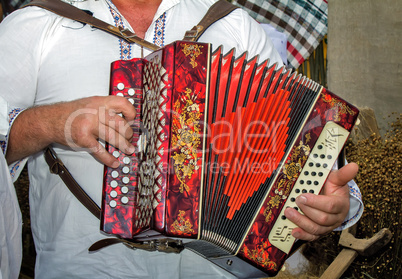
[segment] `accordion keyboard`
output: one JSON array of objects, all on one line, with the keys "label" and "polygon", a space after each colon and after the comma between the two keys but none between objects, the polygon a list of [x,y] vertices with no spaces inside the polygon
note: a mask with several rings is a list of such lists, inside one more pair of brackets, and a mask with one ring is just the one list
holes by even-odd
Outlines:
[{"label": "accordion keyboard", "polygon": [[323,185],[328,175],[349,135],[349,131],[348,131],[334,122],[328,122],[325,126],[316,143],[313,149],[310,153],[309,157],[288,198],[269,236],[269,241],[279,249],[288,254],[291,249],[295,239],[291,234],[292,230],[296,225],[285,217],[284,212],[286,208],[290,207],[294,208],[303,214],[297,207],[296,202],[295,202],[298,195],[305,193],[310,193],[319,194]]},{"label": "accordion keyboard", "polygon": [[[140,121],[142,97],[142,81],[136,76],[142,71],[142,60],[134,60],[130,61],[121,61],[113,66],[112,70],[113,74],[113,78],[111,84],[111,95],[120,96],[125,98],[132,103],[137,112],[136,118],[130,125],[134,131],[134,135],[131,142],[134,146],[136,151],[131,155],[126,155],[118,149],[108,144],[107,148],[110,153],[119,160],[120,165],[117,169],[105,168],[105,177],[103,193],[103,203],[102,208],[103,220],[101,226],[104,231],[108,233],[117,234],[130,238],[141,230],[141,228],[148,225],[151,219],[151,209],[148,202],[142,202],[144,194],[139,184],[138,176],[132,174],[137,174],[140,166],[139,149],[138,143],[140,139]],[[141,206],[136,206],[139,200],[142,201]]]}]

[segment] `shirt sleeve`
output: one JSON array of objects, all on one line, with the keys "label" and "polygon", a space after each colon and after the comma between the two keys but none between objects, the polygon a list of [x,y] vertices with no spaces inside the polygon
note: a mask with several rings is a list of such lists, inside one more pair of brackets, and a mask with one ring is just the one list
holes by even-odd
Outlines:
[{"label": "shirt sleeve", "polygon": [[[4,98],[0,97],[0,144],[3,154],[6,154],[8,142],[8,135],[11,128],[12,124],[16,118],[23,110],[22,108],[16,108],[10,107]],[[27,160],[28,159],[24,159],[13,163],[9,165],[9,169],[11,177],[14,182],[19,176]]]},{"label": "shirt sleeve", "polygon": [[[0,144],[3,154],[6,154],[8,143],[8,135],[14,121],[23,110],[34,105],[36,93],[38,72],[40,63],[44,29],[44,27],[49,20],[46,16],[46,12],[36,7],[29,7],[14,12],[4,19],[0,25],[0,104]],[[14,182],[17,179],[27,160],[25,159],[9,165],[10,174]],[[27,13],[30,10],[36,12]]]}]

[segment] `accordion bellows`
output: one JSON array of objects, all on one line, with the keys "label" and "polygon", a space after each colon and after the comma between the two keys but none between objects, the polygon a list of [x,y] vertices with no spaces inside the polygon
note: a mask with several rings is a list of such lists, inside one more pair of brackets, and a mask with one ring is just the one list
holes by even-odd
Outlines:
[{"label": "accordion bellows", "polygon": [[295,198],[303,192],[319,193],[344,144],[357,118],[358,110],[320,85],[290,70],[269,65],[269,61],[258,62],[258,57],[247,59],[247,52],[235,59],[234,49],[223,55],[221,48],[212,52],[209,44],[178,41],[156,51],[143,59],[121,60],[112,63],[110,93],[128,98],[137,109],[137,117],[132,124],[134,135],[132,141],[137,151],[129,157],[112,146],[106,147],[122,163],[118,169],[105,168],[101,223],[101,230],[126,239],[168,237],[183,239],[187,247],[240,277],[275,275],[280,269],[296,240],[290,234],[295,225],[285,218],[284,211],[289,206],[296,207]]}]

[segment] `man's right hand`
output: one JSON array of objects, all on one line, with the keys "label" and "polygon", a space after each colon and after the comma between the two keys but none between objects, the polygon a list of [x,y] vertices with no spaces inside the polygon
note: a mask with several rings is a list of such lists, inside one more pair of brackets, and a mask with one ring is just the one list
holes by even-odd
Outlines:
[{"label": "man's right hand", "polygon": [[15,119],[10,132],[6,156],[8,163],[24,158],[43,149],[51,143],[57,143],[68,146],[74,149],[83,148],[87,150],[97,159],[104,164],[110,167],[117,167],[119,163],[117,159],[107,152],[99,140],[107,142],[128,154],[134,153],[134,146],[130,143],[133,133],[129,123],[134,120],[136,113],[134,106],[127,100],[123,97],[113,96],[102,97],[98,96],[94,96],[73,101],[41,106],[30,108],[24,111]]}]

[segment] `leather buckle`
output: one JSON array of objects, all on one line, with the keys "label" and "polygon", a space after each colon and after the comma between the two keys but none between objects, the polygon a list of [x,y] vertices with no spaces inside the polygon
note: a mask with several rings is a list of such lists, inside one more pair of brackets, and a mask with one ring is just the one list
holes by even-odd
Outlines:
[{"label": "leather buckle", "polygon": [[191,30],[186,31],[185,36],[185,38],[194,38],[192,39],[196,38],[203,29],[203,26],[200,25],[196,25],[198,26],[194,26]]},{"label": "leather buckle", "polygon": [[124,245],[132,249],[139,249],[149,251],[157,251],[167,253],[180,253],[184,248],[183,244],[181,240],[177,240],[166,238],[162,238],[164,239],[157,239],[148,241],[138,242],[134,242],[127,240],[123,241]]},{"label": "leather buckle", "polygon": [[197,36],[198,32],[197,30],[189,30],[185,32],[185,37],[191,38],[195,38]]},{"label": "leather buckle", "polygon": [[123,27],[119,26],[119,31],[121,35],[122,36],[126,39],[137,37],[137,35],[126,28],[121,28]]},{"label": "leather buckle", "polygon": [[45,158],[47,162],[48,160],[49,169],[51,173],[55,174],[59,174],[64,172],[63,169],[63,164],[58,157],[51,146],[48,146],[48,147],[45,152],[46,154],[47,152],[47,159],[45,155]]},{"label": "leather buckle", "polygon": [[50,167],[49,165],[50,172],[53,174],[59,174],[59,171],[60,167],[59,169],[60,164],[58,162],[54,162]]}]

